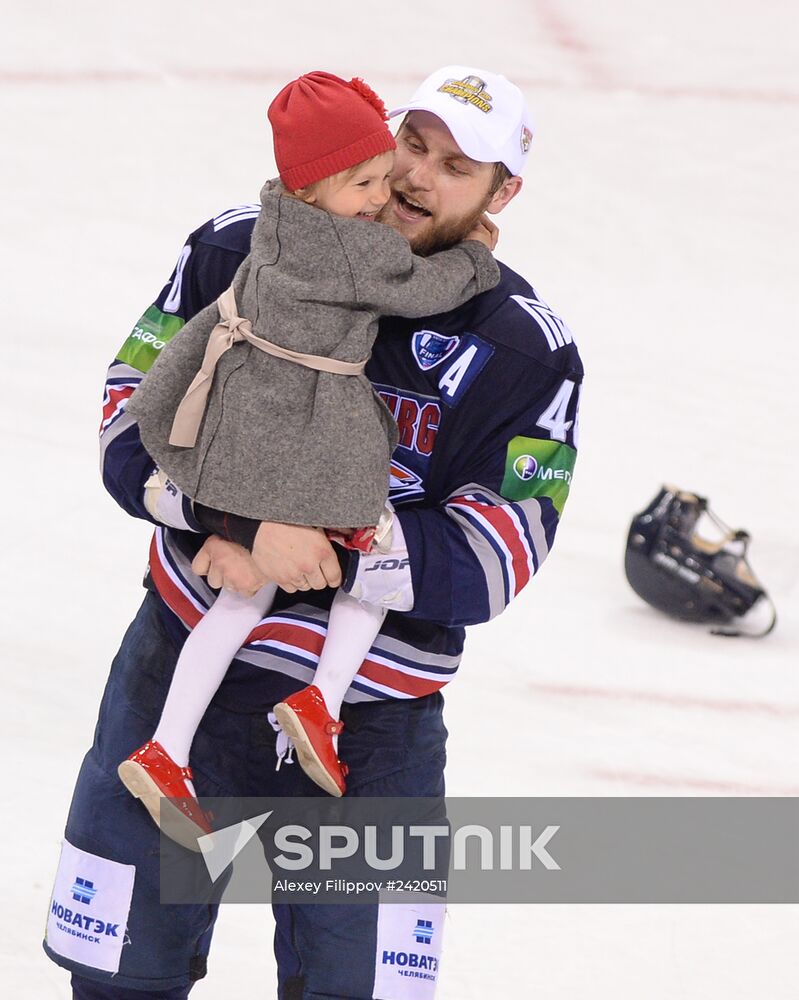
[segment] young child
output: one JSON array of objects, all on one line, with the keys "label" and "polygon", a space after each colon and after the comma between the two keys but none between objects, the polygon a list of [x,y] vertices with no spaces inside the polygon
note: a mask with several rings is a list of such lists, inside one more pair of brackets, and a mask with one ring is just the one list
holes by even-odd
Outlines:
[{"label": "young child", "polygon": [[[251,518],[327,528],[361,541],[391,532],[387,467],[398,436],[392,416],[363,373],[381,315],[425,316],[447,311],[496,284],[500,273],[490,253],[490,232],[478,225],[462,245],[426,258],[413,255],[405,238],[387,226],[370,223],[389,198],[388,179],[396,147],[382,102],[365,83],[314,71],[285,86],[269,108],[280,179],[265,183],[249,254],[218,301],[197,314],[166,347],[127,405],[139,424],[142,441],[162,472],[191,498],[211,508]],[[121,779],[161,826],[169,816],[168,834],[195,849],[197,837],[210,829],[196,800],[187,761],[194,734],[233,657],[272,604],[277,586],[268,583],[251,599],[224,590],[184,644],[155,735],[118,767]],[[385,611],[338,592],[331,607],[327,637],[312,684],[274,707],[279,724],[294,743],[301,766],[318,785],[336,796],[345,793],[346,767],[337,758],[338,714],[345,694],[380,629]]]}]

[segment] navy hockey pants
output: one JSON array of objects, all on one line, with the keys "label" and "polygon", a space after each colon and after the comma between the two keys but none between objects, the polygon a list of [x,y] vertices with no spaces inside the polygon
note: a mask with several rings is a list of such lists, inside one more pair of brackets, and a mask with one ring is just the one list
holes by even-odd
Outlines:
[{"label": "navy hockey pants", "polygon": [[[179,652],[163,627],[158,598],[148,593],[115,658],[102,701],[93,745],[82,763],[68,817],[62,859],[50,911],[45,950],[51,959],[73,973],[74,996],[80,1000],[128,1000],[132,996],[181,1000],[204,974],[218,906],[159,904],[159,832],[140,803],[129,794],[117,777],[116,766],[153,733]],[[335,997],[359,998],[432,997],[436,982],[401,979],[391,964],[398,948],[407,949],[419,913],[400,905],[274,905],[279,1000],[330,1000]],[[347,705],[339,752],[350,767],[348,796],[443,796],[446,731],[442,719],[443,698],[438,694],[419,699]],[[275,735],[264,716],[232,712],[212,703],[195,738],[191,760],[198,794],[205,796],[281,796],[322,794],[295,763],[275,771]],[[444,904],[431,904],[431,915],[439,932]]]}]

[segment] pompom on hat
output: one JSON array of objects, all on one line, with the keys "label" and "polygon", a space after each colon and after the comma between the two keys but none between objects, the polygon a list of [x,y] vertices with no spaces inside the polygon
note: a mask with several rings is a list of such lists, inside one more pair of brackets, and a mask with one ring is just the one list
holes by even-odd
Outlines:
[{"label": "pompom on hat", "polygon": [[327,72],[315,71],[299,77],[284,87],[269,106],[268,115],[273,131],[275,157],[281,180],[288,190],[293,191],[357,165],[378,155],[396,148],[396,143],[386,123],[387,115],[384,104],[371,88],[357,77],[348,81]]}]

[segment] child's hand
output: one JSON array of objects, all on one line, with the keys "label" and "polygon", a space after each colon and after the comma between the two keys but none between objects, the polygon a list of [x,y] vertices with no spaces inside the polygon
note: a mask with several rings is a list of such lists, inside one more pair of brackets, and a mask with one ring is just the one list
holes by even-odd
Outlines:
[{"label": "child's hand", "polygon": [[476,240],[484,244],[490,251],[494,250],[497,244],[499,236],[499,229],[489,218],[486,214],[483,214],[474,227],[467,235],[465,239],[472,240]]}]

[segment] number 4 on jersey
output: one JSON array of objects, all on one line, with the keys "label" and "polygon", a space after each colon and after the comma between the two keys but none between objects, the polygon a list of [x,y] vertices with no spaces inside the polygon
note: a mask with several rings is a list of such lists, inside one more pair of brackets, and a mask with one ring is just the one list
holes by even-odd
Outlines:
[{"label": "number 4 on jersey", "polygon": [[568,432],[574,422],[573,438],[575,447],[577,447],[579,411],[579,395],[581,387],[578,388],[578,395],[577,410],[574,421],[567,419],[567,414],[572,395],[576,386],[575,382],[567,379],[562,382],[552,401],[537,421],[537,426],[549,431],[551,439],[566,442]]}]

